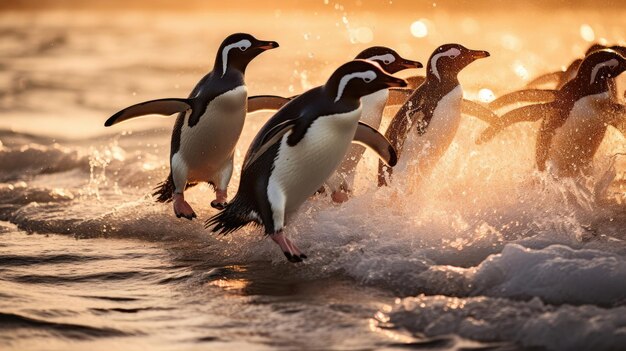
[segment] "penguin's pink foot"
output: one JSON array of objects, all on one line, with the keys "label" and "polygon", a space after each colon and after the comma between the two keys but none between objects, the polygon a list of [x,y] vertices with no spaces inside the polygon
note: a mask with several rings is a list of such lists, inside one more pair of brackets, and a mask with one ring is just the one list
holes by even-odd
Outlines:
[{"label": "penguin's pink foot", "polygon": [[220,189],[216,190],[216,199],[211,202],[211,206],[219,210],[223,210],[226,207],[227,203],[227,190],[218,190]]},{"label": "penguin's pink foot", "polygon": [[336,191],[333,191],[331,195],[333,202],[338,203],[343,203],[347,201],[348,201],[349,197],[347,192],[340,190]]},{"label": "penguin's pink foot", "polygon": [[289,262],[296,263],[301,262],[308,257],[301,252],[295,244],[288,238],[281,231],[270,235],[272,239],[281,249],[287,258]]},{"label": "penguin's pink foot", "polygon": [[184,199],[184,195],[175,193],[173,196],[173,205],[175,214],[179,218],[183,217],[190,220],[197,217],[194,211],[188,203]]}]

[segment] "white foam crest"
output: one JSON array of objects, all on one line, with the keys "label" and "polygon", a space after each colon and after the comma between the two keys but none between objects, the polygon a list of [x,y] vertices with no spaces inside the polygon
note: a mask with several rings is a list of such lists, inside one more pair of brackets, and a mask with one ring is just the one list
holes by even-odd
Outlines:
[{"label": "white foam crest", "polygon": [[507,244],[500,254],[490,256],[477,267],[472,279],[472,294],[514,298],[521,299],[539,296],[544,301],[558,304],[562,303],[614,305],[626,301],[626,257],[611,252],[587,249],[576,250],[564,245],[554,245],[538,250],[529,249],[517,244]]},{"label": "white foam crest", "polygon": [[555,351],[564,350],[619,350],[626,342],[626,307],[607,309],[587,305],[579,306],[564,305],[557,307],[543,304],[539,299],[533,299],[527,302],[496,298],[479,297],[463,298],[421,295],[400,300],[390,308],[390,313],[383,313],[379,316],[394,329],[405,329],[411,332],[418,332],[431,336],[454,334],[480,341],[512,341],[524,347],[537,347]]}]

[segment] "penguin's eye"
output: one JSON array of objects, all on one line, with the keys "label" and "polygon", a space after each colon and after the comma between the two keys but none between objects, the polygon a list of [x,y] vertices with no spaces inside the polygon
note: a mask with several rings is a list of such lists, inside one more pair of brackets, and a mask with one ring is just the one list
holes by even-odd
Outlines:
[{"label": "penguin's eye", "polygon": [[389,63],[390,65],[391,61],[387,59],[382,61],[384,62],[384,64],[388,65]]},{"label": "penguin's eye", "polygon": [[367,83],[370,83],[372,80],[372,78],[366,77],[362,79]]},{"label": "penguin's eye", "polygon": [[459,55],[453,54],[455,55],[453,55],[448,56],[452,59],[454,59]]},{"label": "penguin's eye", "polygon": [[241,46],[238,48],[242,51],[248,50],[247,49],[247,47],[245,46]]}]

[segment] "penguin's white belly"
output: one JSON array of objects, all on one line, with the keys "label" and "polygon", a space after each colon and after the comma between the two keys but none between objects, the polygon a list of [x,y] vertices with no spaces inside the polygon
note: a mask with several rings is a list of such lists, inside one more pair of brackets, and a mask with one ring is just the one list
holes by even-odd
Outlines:
[{"label": "penguin's white belly", "polygon": [[[361,121],[376,129],[380,127],[382,117],[389,93],[388,89],[384,89],[361,98],[361,105],[362,112],[360,120]],[[365,151],[365,147],[356,144],[352,144],[340,165],[337,171],[341,175],[331,177],[328,183],[332,190],[336,190],[340,185],[341,182],[345,179],[347,187],[351,189],[354,177],[354,172]]]},{"label": "penguin's white belly", "polygon": [[412,128],[405,143],[405,149],[401,168],[405,168],[407,164],[416,162],[421,171],[428,172],[434,167],[436,163],[444,154],[454,139],[460,123],[461,117],[461,106],[463,95],[461,86],[457,86],[440,100],[433,112],[433,114],[425,133],[420,136],[415,129],[417,127]]},{"label": "penguin's white belly", "polygon": [[[293,147],[287,146],[287,138],[292,132],[287,133],[282,139],[280,146],[269,181],[268,189],[281,189],[285,199],[285,213],[293,212],[322,185],[331,174],[336,170],[346,153],[355,134],[361,112],[361,108],[347,113],[319,117],[313,122],[300,142]],[[273,207],[272,196],[268,194],[270,202]]]},{"label": "penguin's white belly", "polygon": [[247,90],[245,86],[240,86],[214,98],[209,104],[196,125],[189,127],[189,112],[186,117],[181,132],[180,148],[177,153],[184,162],[188,170],[188,181],[211,181],[214,174],[223,168],[226,163],[232,158],[238,140],[244,125],[247,105]]},{"label": "penguin's white belly", "polygon": [[557,129],[550,146],[549,160],[558,172],[570,173],[590,166],[594,156],[604,137],[607,127],[602,108],[603,102],[607,102],[610,97],[608,93],[602,93],[585,97],[577,101],[574,105],[566,121],[561,127]]}]

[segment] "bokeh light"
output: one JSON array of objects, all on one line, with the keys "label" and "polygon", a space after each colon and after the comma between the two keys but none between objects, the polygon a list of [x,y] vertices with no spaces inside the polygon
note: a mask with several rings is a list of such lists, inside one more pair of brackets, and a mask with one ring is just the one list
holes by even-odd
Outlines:
[{"label": "bokeh light", "polygon": [[492,90],[491,90],[487,88],[484,88],[479,90],[478,95],[479,100],[482,102],[488,103],[493,101],[494,99],[495,101],[495,96]]},{"label": "bokeh light", "polygon": [[427,36],[428,34],[428,28],[424,20],[420,19],[412,23],[410,27],[410,31],[413,36],[419,38],[423,38]]},{"label": "bokeh light", "polygon": [[595,33],[593,29],[590,25],[586,24],[582,24],[580,27],[580,34],[583,39],[588,42],[591,42],[595,40]]},{"label": "bokeh light", "polygon": [[357,42],[362,43],[368,43],[372,42],[374,38],[374,34],[372,30],[368,27],[358,27],[354,32],[355,37]]}]

